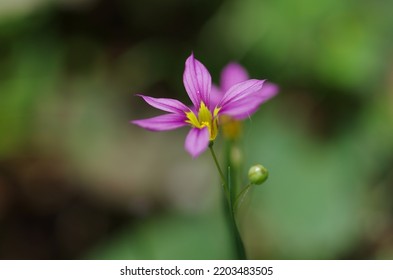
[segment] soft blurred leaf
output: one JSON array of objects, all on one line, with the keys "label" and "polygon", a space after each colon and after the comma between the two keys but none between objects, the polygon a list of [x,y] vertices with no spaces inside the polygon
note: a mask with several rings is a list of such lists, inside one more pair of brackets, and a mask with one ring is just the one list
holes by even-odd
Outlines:
[{"label": "soft blurred leaf", "polygon": [[[278,115],[274,110],[274,104],[267,104],[264,112],[256,115],[249,124],[246,148],[250,164],[261,163],[269,169],[270,176],[262,188],[256,188],[252,212],[261,224],[261,234],[265,238],[260,242],[266,242],[267,254],[270,258],[311,259],[320,258],[337,258],[362,238],[365,232],[363,227],[375,218],[375,213],[365,202],[371,189],[369,188],[375,175],[385,163],[379,156],[380,161],[370,161],[375,152],[385,154],[392,150],[393,134],[386,123],[377,129],[374,125],[384,120],[384,114],[378,114],[373,118],[381,118],[368,127],[361,123],[355,124],[353,129],[328,142],[315,141],[296,116]],[[256,251],[254,257],[263,257]],[[373,131],[372,138],[367,137]]]},{"label": "soft blurred leaf", "polygon": [[227,259],[232,257],[231,245],[226,226],[225,226],[223,217],[215,215],[187,216],[176,214],[169,214],[160,216],[141,223],[136,226],[129,226],[111,238],[112,240],[93,251],[88,257],[96,259]]},{"label": "soft blurred leaf", "polygon": [[0,84],[0,102],[1,106],[0,123],[0,132],[3,136],[0,141],[0,155],[7,154],[21,147],[31,135],[35,119],[35,106],[44,101],[48,96],[55,95],[55,91],[59,81],[59,73],[61,72],[62,54],[61,48],[53,41],[45,41],[43,42],[31,41],[16,43],[8,59],[10,68],[6,70],[5,78]]}]

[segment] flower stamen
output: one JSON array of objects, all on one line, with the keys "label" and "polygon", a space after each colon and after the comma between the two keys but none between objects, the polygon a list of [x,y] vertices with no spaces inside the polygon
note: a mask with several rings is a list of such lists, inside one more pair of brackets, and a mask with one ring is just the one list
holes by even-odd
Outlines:
[{"label": "flower stamen", "polygon": [[203,100],[200,105],[200,107],[198,111],[198,118],[196,115],[193,111],[190,111],[185,113],[187,118],[186,122],[190,124],[192,126],[201,129],[205,127],[209,128],[210,141],[213,141],[216,137],[218,133],[218,113],[220,109],[221,108],[215,108],[215,109],[212,115],[212,113],[204,103]]}]

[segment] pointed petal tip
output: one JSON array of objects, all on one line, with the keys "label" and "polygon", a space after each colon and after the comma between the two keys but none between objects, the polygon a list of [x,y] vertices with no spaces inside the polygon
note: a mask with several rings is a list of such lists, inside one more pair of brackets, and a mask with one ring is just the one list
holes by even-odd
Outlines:
[{"label": "pointed petal tip", "polygon": [[176,114],[165,114],[163,115],[162,115],[146,119],[134,120],[131,121],[131,123],[139,126],[145,129],[152,131],[163,131],[176,129],[188,125],[185,121],[184,117]]},{"label": "pointed petal tip", "polygon": [[187,151],[190,155],[192,159],[195,159],[199,157],[199,155],[203,152],[195,153],[192,151],[187,150]]},{"label": "pointed petal tip", "polygon": [[261,91],[262,91],[263,95],[267,96],[267,99],[271,99],[269,98],[273,97],[279,93],[280,89],[280,87],[278,85],[267,81],[268,82],[265,82]]},{"label": "pointed petal tip", "polygon": [[193,52],[187,59],[185,63],[185,69],[183,75],[183,81],[186,91],[192,102],[195,107],[199,108],[201,101],[203,101],[207,106],[210,102],[211,80],[211,76],[209,72],[205,66],[201,62],[194,58]]},{"label": "pointed petal tip", "polygon": [[185,65],[186,64],[187,66],[187,62],[189,62],[191,60],[195,60],[194,53],[195,52],[191,51],[191,54],[187,57]]},{"label": "pointed petal tip", "polygon": [[158,98],[147,96],[140,94],[138,94],[143,100],[151,106],[157,109],[171,113],[181,115],[185,114],[183,113],[190,110],[188,107],[178,100],[170,98]]},{"label": "pointed petal tip", "polygon": [[223,107],[230,104],[242,99],[246,98],[262,89],[263,83],[264,85],[265,80],[250,79],[236,84],[232,86],[226,91],[218,106]]},{"label": "pointed petal tip", "polygon": [[192,159],[195,159],[199,157],[204,151],[204,150],[197,152],[195,152],[191,150],[187,150],[187,151],[190,155]]}]

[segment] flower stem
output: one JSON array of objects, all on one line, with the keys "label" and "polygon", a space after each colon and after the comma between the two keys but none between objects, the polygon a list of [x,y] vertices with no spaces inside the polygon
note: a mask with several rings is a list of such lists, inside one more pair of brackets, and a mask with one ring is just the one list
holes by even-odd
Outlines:
[{"label": "flower stem", "polygon": [[233,199],[231,198],[235,197],[236,193],[235,194],[236,190],[232,185],[231,170],[229,166],[228,165],[227,176],[227,182],[230,195],[229,194],[228,203],[228,208],[227,215],[228,221],[232,229],[232,231],[234,243],[236,250],[237,255],[237,259],[244,260],[246,259],[246,257],[244,245],[240,235],[236,220],[236,210]]},{"label": "flower stem", "polygon": [[240,235],[240,233],[237,226],[235,218],[235,214],[232,210],[231,213],[230,220],[231,222],[232,232],[234,240],[235,247],[236,249],[237,259],[241,260],[245,260],[247,259],[246,257],[244,245]]},{"label": "flower stem", "polygon": [[218,161],[213,148],[213,142],[211,142],[209,146],[210,150],[216,166],[221,178],[224,190],[225,196],[225,203],[227,207],[225,207],[227,220],[229,225],[232,230],[232,234],[237,255],[237,259],[241,259],[242,260],[246,259],[245,249],[238,229],[235,217],[235,210],[234,205],[232,200],[231,191],[233,190],[230,186],[231,182],[230,175],[230,170],[228,167],[228,179],[226,180]]},{"label": "flower stem", "polygon": [[253,185],[250,183],[246,186],[245,186],[237,196],[234,203],[234,210],[235,210],[239,207],[242,202],[244,198],[244,197],[250,189],[250,187]]},{"label": "flower stem", "polygon": [[213,142],[210,142],[209,147],[209,149],[213,158],[217,169],[220,175],[221,179],[225,194],[227,197],[227,199],[230,199],[228,186],[226,182],[226,180],[218,161],[213,148]]}]

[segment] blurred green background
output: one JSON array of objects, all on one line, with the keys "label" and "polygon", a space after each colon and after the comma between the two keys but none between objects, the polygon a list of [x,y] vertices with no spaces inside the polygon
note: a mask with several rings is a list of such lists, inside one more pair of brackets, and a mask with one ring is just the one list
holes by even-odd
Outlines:
[{"label": "blurred green background", "polygon": [[254,189],[248,205],[241,214],[240,225],[249,259],[392,259],[393,255],[393,31],[393,1],[291,0],[206,0],[196,1],[168,0],[124,1],[84,0],[1,0],[0,8],[0,259],[228,259],[234,256],[222,211],[220,187],[212,160],[207,153],[194,161],[183,149],[187,128],[163,133],[149,132],[130,124],[129,120],[154,116],[160,114],[134,95],[140,93],[156,97],[173,97],[190,104],[181,81],[185,60],[191,52],[210,69],[214,82],[218,83],[221,69],[230,61],[242,62],[253,78],[265,78],[280,85],[280,94],[262,106],[250,120],[246,120],[243,138],[246,166],[259,162],[270,170],[270,178],[263,186]]}]

